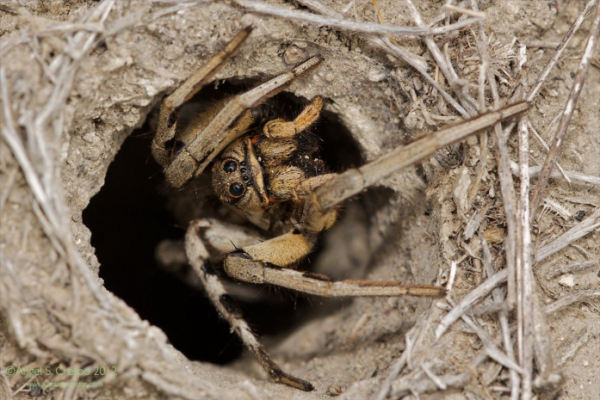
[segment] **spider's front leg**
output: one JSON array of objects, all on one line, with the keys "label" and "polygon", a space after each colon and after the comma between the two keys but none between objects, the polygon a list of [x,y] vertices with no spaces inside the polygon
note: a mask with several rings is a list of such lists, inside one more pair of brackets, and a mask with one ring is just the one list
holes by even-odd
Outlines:
[{"label": "spider's front leg", "polygon": [[491,111],[442,129],[435,133],[426,135],[415,141],[405,146],[400,146],[388,153],[358,168],[350,169],[320,185],[307,198],[301,219],[303,226],[310,231],[320,231],[324,229],[322,221],[342,202],[394,173],[398,172],[431,156],[442,147],[461,141],[474,134],[491,127],[500,122],[521,114],[528,110],[531,105],[527,102],[518,102],[495,111]]},{"label": "spider's front leg", "polygon": [[[431,285],[406,285],[399,282],[389,281],[346,280],[334,281],[325,275],[309,272],[298,271],[288,267],[303,258],[311,252],[317,239],[317,233],[304,233],[296,229],[285,234],[263,242],[249,246],[228,254],[224,262],[225,273],[237,279],[248,282],[261,284],[265,283],[272,284],[305,293],[326,297],[353,297],[400,296],[443,297],[447,291],[443,288]],[[330,221],[335,218],[330,215],[325,217],[323,221]]]},{"label": "spider's front leg", "polygon": [[232,240],[239,245],[244,245],[259,242],[261,238],[255,231],[243,231],[239,227],[209,219],[193,220],[186,233],[185,242],[186,253],[190,264],[201,281],[211,301],[225,320],[230,324],[231,328],[240,337],[244,344],[254,355],[273,380],[309,392],[315,388],[308,382],[286,373],[271,359],[258,339],[244,319],[240,310],[236,303],[227,292],[220,278],[216,275],[209,259],[218,257],[235,249]]},{"label": "spider's front leg", "polygon": [[152,143],[152,153],[155,159],[160,165],[165,166],[170,163],[174,154],[176,142],[174,143],[176,134],[178,114],[179,108],[199,91],[219,70],[228,58],[235,54],[251,33],[252,27],[248,26],[243,29],[218,53],[205,65],[190,77],[175,91],[163,100],[160,110],[157,131],[156,135]]},{"label": "spider's front leg", "polygon": [[249,26],[243,29],[220,51],[170,95],[163,100],[159,114],[157,132],[152,143],[152,153],[156,161],[165,168],[165,176],[173,188],[179,188],[202,173],[212,160],[230,144],[245,133],[254,122],[251,109],[277,94],[296,79],[319,65],[322,60],[320,56],[313,56],[301,63],[291,70],[276,76],[246,92],[229,98],[222,108],[215,113],[207,124],[199,124],[186,130],[188,142],[182,141],[178,134],[177,124],[180,108],[195,95],[211,80],[229,58],[235,54],[250,34],[253,28]]}]

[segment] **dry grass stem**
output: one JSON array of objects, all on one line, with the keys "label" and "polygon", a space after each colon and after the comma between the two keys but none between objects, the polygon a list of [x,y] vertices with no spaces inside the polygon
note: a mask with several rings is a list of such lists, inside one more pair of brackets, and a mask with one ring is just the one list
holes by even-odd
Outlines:
[{"label": "dry grass stem", "polygon": [[[474,213],[467,223],[464,231],[464,235],[465,239],[469,240],[473,237],[474,233],[478,231],[480,227],[481,222],[486,218],[487,213],[492,206],[492,202],[488,202],[479,209]],[[493,275],[493,273],[487,275],[489,276]]]},{"label": "dry grass stem", "polygon": [[[462,313],[461,318],[467,325],[480,339],[488,356],[502,365],[523,375],[525,372],[513,359],[505,354],[497,348],[494,342],[482,328],[473,321],[470,317]],[[451,306],[453,301],[449,300]]]},{"label": "dry grass stem", "polygon": [[598,266],[599,263],[596,261],[588,261],[586,262],[582,262],[571,264],[565,265],[561,265],[548,272],[545,277],[548,280],[552,279],[564,274],[584,271],[593,267]]},{"label": "dry grass stem", "polygon": [[463,118],[467,118],[470,116],[465,109],[441,87],[441,85],[428,73],[421,63],[414,60],[414,57],[410,57],[405,50],[391,42],[390,38],[384,37],[374,38],[373,43],[392,55],[397,57],[404,61],[412,67],[423,76],[428,83],[432,85],[451,106],[460,113]]},{"label": "dry grass stem", "polygon": [[501,193],[503,200],[507,226],[507,235],[505,240],[506,254],[506,262],[508,274],[508,304],[512,308],[516,302],[516,271],[515,266],[516,258],[516,224],[517,214],[514,185],[510,170],[510,161],[506,137],[503,133],[501,124],[499,123],[494,126],[494,131],[496,139],[497,160],[500,182]]},{"label": "dry grass stem", "polygon": [[517,295],[517,307],[518,339],[523,341],[519,343],[520,359],[522,371],[522,398],[528,400],[533,396],[533,350],[535,338],[533,324],[533,300],[534,282],[531,255],[532,250],[531,233],[529,221],[529,137],[527,119],[522,117],[518,124],[518,130],[520,193],[518,217],[518,236],[519,242],[517,247],[519,251],[517,266],[517,275],[519,291]]},{"label": "dry grass stem", "polygon": [[556,390],[562,381],[562,376],[556,369],[553,357],[552,339],[549,334],[550,330],[546,321],[546,316],[542,309],[541,303],[538,296],[534,292],[533,311],[533,315],[529,317],[533,320],[534,338],[534,358],[537,371],[537,375],[533,382],[534,391],[545,390]]},{"label": "dry grass stem", "polygon": [[380,386],[378,390],[369,400],[384,400],[388,394],[394,381],[406,366],[411,353],[412,344],[420,337],[425,328],[424,319],[408,331],[405,337],[406,343],[406,348],[398,360],[392,366],[386,378]]},{"label": "dry grass stem", "polygon": [[567,133],[568,128],[580,94],[584,84],[588,69],[596,48],[600,31],[600,6],[597,5],[593,22],[585,49],[577,72],[573,81],[573,85],[566,104],[563,115],[561,119],[553,140],[550,150],[546,158],[535,189],[531,203],[531,218],[535,219],[536,211],[541,202],[542,196],[548,182],[555,161],[558,155],[558,151]]},{"label": "dry grass stem", "polygon": [[234,0],[235,3],[248,10],[253,12],[306,22],[320,26],[329,26],[350,31],[374,34],[385,34],[415,36],[427,36],[448,33],[455,30],[461,29],[474,23],[480,20],[477,18],[472,18],[453,24],[438,28],[400,27],[367,22],[357,22],[341,18],[327,17],[305,12],[298,11],[271,5],[261,2],[246,0]]},{"label": "dry grass stem", "polygon": [[158,19],[163,17],[180,11],[193,6],[197,5],[197,1],[193,1],[191,2],[184,2],[164,9],[157,12],[153,14],[151,19],[154,20]]},{"label": "dry grass stem", "polygon": [[487,18],[484,12],[476,11],[474,8],[473,10],[467,9],[449,4],[445,4],[443,7],[448,11],[462,14],[477,18],[483,19]]},{"label": "dry grass stem", "polygon": [[[470,116],[476,115],[477,113],[473,105],[476,102],[468,96],[462,89],[462,85],[458,81],[458,77],[454,71],[450,62],[447,62],[437,45],[431,36],[425,36],[424,39],[428,49],[445,77],[450,86],[454,91],[455,95],[459,98],[460,103]],[[426,27],[420,15],[411,0],[405,0],[408,5],[415,23],[419,27]]]},{"label": "dry grass stem", "polygon": [[448,328],[477,302],[487,295],[497,286],[505,281],[506,281],[508,275],[507,270],[503,270],[488,278],[485,282],[472,291],[466,296],[447,314],[443,317],[435,331],[436,338],[439,339]]},{"label": "dry grass stem", "polygon": [[[379,48],[393,56],[397,57],[412,67],[423,76],[423,78],[437,90],[443,98],[465,118],[470,116],[463,107],[443,89],[439,83],[427,72],[427,64],[394,42],[386,35],[368,34],[364,37],[369,43],[375,47]],[[336,18],[343,18],[342,14],[316,0],[299,0],[299,3],[315,11],[323,14],[329,17]]]},{"label": "dry grass stem", "polygon": [[449,374],[438,376],[438,383],[433,382],[424,372],[422,369],[413,370],[410,374],[395,382],[392,386],[391,398],[401,398],[411,393],[415,396],[421,393],[428,393],[437,391],[440,383],[448,388],[459,389],[466,386],[476,373],[476,368],[488,357],[485,355],[481,355],[477,357],[467,366],[466,371],[460,374]]},{"label": "dry grass stem", "polygon": [[461,318],[477,335],[483,343],[485,351],[489,357],[507,368],[523,375],[525,372],[513,359],[501,351],[494,343],[484,330],[475,323],[471,318],[466,315],[462,315]]},{"label": "dry grass stem", "polygon": [[600,227],[600,209],[597,209],[592,215],[573,227],[550,243],[537,248],[535,254],[535,262],[538,263],[566,247],[575,241],[590,233],[599,227]]},{"label": "dry grass stem", "polygon": [[579,291],[570,295],[565,296],[555,302],[548,305],[544,307],[544,313],[547,315],[553,315],[559,311],[573,304],[590,301],[595,298],[600,297],[600,289],[593,289],[591,290],[585,290]]},{"label": "dry grass stem", "polygon": [[[557,170],[558,171],[552,171],[550,178],[557,179],[568,177],[568,181],[572,183],[581,184],[585,184],[600,185],[600,177],[593,176],[571,171],[564,171],[565,176],[563,176],[561,172]],[[529,171],[530,175],[530,179],[537,179],[539,176],[543,166],[530,166]],[[518,176],[518,164],[511,160],[510,163],[511,171],[513,175]]]},{"label": "dry grass stem", "polygon": [[456,277],[457,265],[459,264],[455,261],[452,261],[451,264],[450,275],[449,273],[448,281],[446,286],[446,290],[449,292],[451,291]]},{"label": "dry grass stem", "polygon": [[[544,140],[538,133],[529,121],[528,119],[527,122],[529,129],[533,132],[534,136],[542,146],[547,153],[550,149]],[[557,160],[556,165],[558,170],[564,178],[568,183],[572,183],[569,177],[566,173],[561,165],[560,165]]]},{"label": "dry grass stem", "polygon": [[575,339],[571,341],[570,345],[564,350],[558,362],[559,365],[561,366],[568,362],[571,358],[572,359],[579,349],[588,342],[591,337],[590,331],[589,327],[585,327],[583,331],[576,335]]},{"label": "dry grass stem", "polygon": [[[494,288],[492,294],[494,303],[498,308],[498,316],[502,333],[502,339],[507,357],[512,361],[516,363],[513,346],[508,320],[508,306],[505,301],[505,291],[499,288]],[[479,236],[483,253],[482,259],[486,275],[489,277],[495,274],[492,257],[489,247],[484,235],[483,229],[479,229]],[[520,377],[517,371],[513,369],[509,369],[509,373],[511,385],[511,400],[517,400],[520,393]]]},{"label": "dry grass stem", "polygon": [[[516,197],[514,189],[514,184],[510,170],[510,159],[508,151],[507,140],[508,134],[503,132],[501,123],[497,123],[494,128],[496,143],[496,155],[500,181],[500,187],[503,200],[507,227],[507,233],[505,241],[508,290],[507,302],[510,309],[515,305],[517,292],[516,283],[516,234],[517,224]],[[488,78],[488,82],[491,91],[493,102],[493,108],[497,109],[501,106],[496,80]],[[515,124],[514,120],[511,124]]]},{"label": "dry grass stem", "polygon": [[583,22],[588,13],[598,4],[598,0],[590,0],[577,18],[561,41],[555,52],[548,62],[544,69],[540,74],[525,98],[531,102],[547,78],[556,63],[568,45],[571,39]]},{"label": "dry grass stem", "polygon": [[427,367],[426,363],[422,363],[420,366],[425,373],[431,380],[431,381],[435,383],[437,387],[441,390],[446,390],[447,388],[446,384],[438,377]]}]

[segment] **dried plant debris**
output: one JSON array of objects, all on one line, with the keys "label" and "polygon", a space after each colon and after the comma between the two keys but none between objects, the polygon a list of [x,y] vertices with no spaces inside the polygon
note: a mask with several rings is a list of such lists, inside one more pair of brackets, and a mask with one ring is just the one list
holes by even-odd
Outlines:
[{"label": "dried plant debris", "polygon": [[[445,397],[533,399],[590,398],[600,391],[598,333],[600,329],[600,144],[598,139],[600,92],[597,43],[600,29],[600,2],[496,1],[469,0],[461,2],[299,0],[295,2],[247,0],[222,1],[73,1],[67,2],[6,1],[0,7],[0,283],[0,398],[246,398],[434,398]],[[229,39],[250,23],[256,30],[239,54],[216,75],[212,89],[259,82],[318,54],[324,60],[320,69],[285,91],[296,99],[325,98],[324,116],[344,126],[365,163],[402,144],[414,143],[445,126],[525,100],[532,109],[439,152],[402,174],[394,174],[350,204],[337,229],[327,233],[313,274],[343,271],[354,279],[387,280],[444,284],[449,291],[446,299],[429,301],[394,298],[358,299],[342,303],[312,301],[311,309],[282,335],[263,338],[284,370],[312,381],[316,390],[305,394],[273,383],[246,355],[224,367],[190,360],[169,343],[167,336],[103,286],[90,230],[82,223],[82,212],[104,184],[108,169],[125,139],[151,115],[152,108],[218,51]],[[198,217],[223,217],[222,210],[207,207],[199,184],[171,196],[172,208],[181,224]],[[244,300],[262,298],[252,290],[228,283]],[[40,374],[45,371],[87,371],[91,374]],[[176,242],[170,259],[183,261]],[[184,268],[172,267],[193,284]]]}]

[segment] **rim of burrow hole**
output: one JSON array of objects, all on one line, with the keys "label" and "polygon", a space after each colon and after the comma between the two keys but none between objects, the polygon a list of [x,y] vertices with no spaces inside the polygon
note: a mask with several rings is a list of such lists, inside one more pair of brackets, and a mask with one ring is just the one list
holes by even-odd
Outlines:
[{"label": "rim of burrow hole", "polygon": [[[243,350],[241,342],[225,321],[220,318],[188,264],[183,249],[183,238],[189,221],[197,217],[227,219],[227,211],[213,193],[209,174],[204,174],[179,191],[171,189],[163,176],[162,169],[151,156],[150,147],[158,111],[157,106],[147,117],[145,123],[125,140],[108,169],[103,187],[90,201],[83,213],[83,222],[92,233],[91,242],[101,266],[99,273],[107,289],[127,303],[144,319],[163,330],[171,343],[190,360],[226,364],[239,358]],[[260,336],[274,337],[293,330],[316,317],[334,313],[350,300],[326,300],[267,285],[236,284],[230,279],[226,279],[228,288],[241,307],[244,317]],[[363,160],[358,144],[335,113],[325,110],[310,132],[320,138],[324,159],[331,171],[338,172],[361,165]],[[319,259],[328,256],[323,244],[341,234],[342,229],[336,232],[336,225],[344,225],[343,231],[354,223],[357,232],[366,236],[369,223],[367,209],[360,196],[346,203],[337,224],[323,235],[316,250],[300,263],[299,270],[310,270],[319,267]],[[246,89],[256,81],[227,80],[207,85],[190,103],[200,99],[205,102]],[[270,101],[280,105],[278,109],[287,119],[298,114],[310,100],[283,91]],[[369,255],[347,257],[338,271],[337,279],[362,277],[366,272]],[[374,197],[388,197],[391,190],[376,188],[369,191],[384,191]],[[107,218],[114,222],[105,224]]]}]

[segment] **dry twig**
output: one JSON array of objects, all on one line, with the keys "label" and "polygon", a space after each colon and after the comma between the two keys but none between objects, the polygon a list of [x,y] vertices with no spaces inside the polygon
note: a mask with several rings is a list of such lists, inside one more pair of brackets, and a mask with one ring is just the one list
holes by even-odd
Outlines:
[{"label": "dry twig", "polygon": [[[423,62],[415,56],[395,43],[393,43],[391,39],[385,35],[377,34],[366,34],[365,37],[372,45],[400,59],[408,64],[423,76],[425,80],[435,88],[445,100],[465,118],[469,118],[469,115],[460,104],[455,101],[427,71],[427,64]],[[299,3],[315,11],[332,18],[343,18],[343,15],[316,0],[299,0]]]},{"label": "dry twig", "polygon": [[451,325],[478,301],[487,295],[497,286],[507,280],[508,273],[507,270],[503,270],[488,278],[485,282],[472,291],[466,296],[447,314],[443,317],[435,331],[436,338],[439,339],[448,328]]},{"label": "dry twig", "polygon": [[367,22],[358,22],[336,17],[326,17],[310,13],[275,6],[261,2],[249,0],[234,0],[237,4],[246,9],[253,12],[306,22],[320,26],[329,26],[351,31],[374,34],[386,34],[416,36],[426,36],[446,33],[466,27],[480,20],[480,18],[471,18],[447,26],[436,28],[426,27],[422,28],[416,27],[404,27],[385,25]]},{"label": "dry twig", "polygon": [[546,274],[546,279],[549,280],[561,275],[574,272],[578,272],[586,270],[598,265],[598,262],[592,261],[585,262],[581,262],[572,264],[564,265],[559,266],[550,271]]},{"label": "dry twig", "polygon": [[[564,171],[565,175],[569,178],[570,183],[586,184],[585,183],[596,185],[600,185],[600,177],[593,176],[584,174],[577,172],[568,171]],[[542,168],[541,166],[530,166],[529,171],[530,179],[536,179],[538,178]],[[513,175],[518,176],[518,164],[511,160],[510,163],[511,171]],[[559,179],[564,176],[558,171],[552,171],[550,178]]]},{"label": "dry twig", "polygon": [[[500,288],[495,288],[492,293],[495,305],[499,306],[499,320],[502,332],[502,337],[505,350],[507,355],[511,361],[515,360],[514,352],[508,320],[508,312],[506,303],[504,300],[505,296],[503,292]],[[493,276],[495,273],[492,264],[492,258],[490,250],[486,240],[484,236],[483,229],[479,229],[479,234],[483,252],[483,262],[486,273],[488,277]],[[510,368],[509,373],[511,384],[511,400],[517,400],[520,393],[520,378],[518,372]]]},{"label": "dry twig", "polygon": [[559,360],[558,364],[562,366],[574,356],[580,348],[588,342],[591,336],[589,327],[585,327],[582,332],[580,332],[570,344],[567,349],[564,350]]},{"label": "dry twig", "polygon": [[[425,36],[424,40],[430,52],[449,84],[453,89],[455,94],[459,99],[461,104],[469,114],[471,117],[477,114],[474,105],[475,101],[462,91],[462,85],[459,84],[458,77],[452,68],[449,62],[448,63],[431,36]],[[405,0],[408,5],[415,23],[419,27],[426,27],[420,15],[411,0]]]},{"label": "dry twig", "polygon": [[567,133],[568,127],[570,123],[572,115],[583,87],[589,66],[594,54],[600,31],[600,6],[597,5],[593,23],[590,32],[587,44],[584,51],[578,70],[573,81],[573,85],[566,104],[563,115],[561,119],[553,140],[550,150],[546,158],[535,189],[531,203],[531,219],[535,218],[536,211],[539,205],[556,159],[558,155],[558,151]]},{"label": "dry twig", "polygon": [[600,297],[600,289],[593,290],[583,290],[570,295],[565,296],[555,302],[548,305],[544,308],[545,315],[552,315],[561,310],[573,304],[592,300],[593,298]]},{"label": "dry twig", "polygon": [[590,0],[569,29],[565,36],[562,39],[555,52],[536,80],[536,81],[525,98],[531,102],[547,78],[552,69],[569,43],[574,34],[575,34],[583,22],[588,13],[598,4],[598,0]]},{"label": "dry twig", "polygon": [[533,347],[535,339],[533,325],[533,292],[534,280],[532,270],[531,250],[532,252],[531,234],[529,220],[529,167],[528,163],[529,151],[528,127],[526,118],[520,118],[518,131],[520,179],[520,195],[518,217],[518,236],[517,281],[518,288],[517,299],[517,312],[519,357],[522,370],[522,398],[527,400],[532,397],[533,383]]},{"label": "dry twig", "polygon": [[550,243],[536,249],[535,256],[535,262],[538,263],[543,260],[561,250],[573,242],[593,231],[600,226],[600,209],[597,209],[592,215],[573,227],[562,235]]},{"label": "dry twig", "polygon": [[[540,143],[547,153],[550,149],[544,140],[538,133],[528,119],[527,122],[529,129],[533,132],[534,136]],[[571,183],[571,181],[567,174],[565,172],[562,166],[557,161],[556,164],[558,171],[560,172],[567,182]]]},{"label": "dry twig", "polygon": [[405,334],[406,347],[400,358],[398,359],[390,369],[388,376],[380,386],[378,391],[372,396],[370,400],[384,400],[388,394],[394,381],[406,366],[410,357],[413,343],[418,340],[424,332],[426,327],[426,318],[423,318],[412,328]]}]

